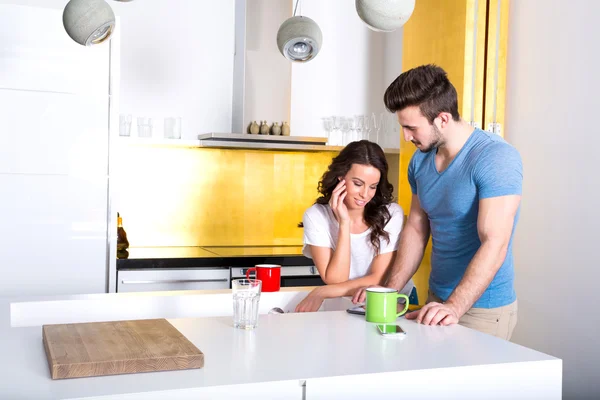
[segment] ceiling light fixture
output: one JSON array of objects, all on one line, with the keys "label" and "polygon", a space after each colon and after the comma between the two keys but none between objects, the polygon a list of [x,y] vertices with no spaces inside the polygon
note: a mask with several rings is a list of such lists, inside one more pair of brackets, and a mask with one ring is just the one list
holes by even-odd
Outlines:
[{"label": "ceiling light fixture", "polygon": [[414,10],[415,4],[415,0],[355,0],[355,4],[356,10],[361,20],[372,30],[380,32],[391,32],[403,26],[408,21]]},{"label": "ceiling light fixture", "polygon": [[319,27],[315,21],[307,17],[301,16],[296,16],[296,11],[300,0],[298,0],[295,7],[293,16],[282,23],[277,34],[277,45],[282,55],[291,61],[296,62],[307,62],[314,58],[320,50],[322,45],[322,33]]},{"label": "ceiling light fixture", "polygon": [[[63,11],[63,25],[68,35],[77,43],[84,46],[93,46],[107,41],[111,36],[115,27],[115,16],[113,11],[109,4],[104,0],[70,0]],[[128,2],[133,0],[115,0],[122,2]]]}]

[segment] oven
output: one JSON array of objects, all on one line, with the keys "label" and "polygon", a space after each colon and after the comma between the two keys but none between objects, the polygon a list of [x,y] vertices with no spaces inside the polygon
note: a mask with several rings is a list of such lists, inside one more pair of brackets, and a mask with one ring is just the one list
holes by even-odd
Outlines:
[{"label": "oven", "polygon": [[[321,286],[325,285],[319,274],[318,269],[314,266],[281,266],[281,287],[291,287],[314,286]],[[235,267],[231,267],[231,279],[246,278],[246,273],[249,268]]]}]

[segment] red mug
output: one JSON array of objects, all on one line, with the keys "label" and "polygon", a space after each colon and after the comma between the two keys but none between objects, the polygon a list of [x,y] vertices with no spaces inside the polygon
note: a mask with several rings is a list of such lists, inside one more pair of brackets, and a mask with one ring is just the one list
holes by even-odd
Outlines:
[{"label": "red mug", "polygon": [[254,271],[257,279],[262,281],[262,292],[275,292],[280,290],[281,265],[261,264],[247,270],[246,275],[247,279],[251,279],[249,274]]}]

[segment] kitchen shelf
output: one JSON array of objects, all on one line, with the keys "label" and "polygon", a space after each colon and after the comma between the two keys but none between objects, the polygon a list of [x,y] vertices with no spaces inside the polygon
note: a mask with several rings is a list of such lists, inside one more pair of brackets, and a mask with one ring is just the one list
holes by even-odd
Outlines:
[{"label": "kitchen shelf", "polygon": [[283,144],[310,145],[325,146],[328,138],[320,137],[292,136],[272,135],[245,134],[233,133],[206,133],[198,136],[199,140],[207,143],[214,142],[229,142],[241,145],[252,143],[263,145],[274,144]]},{"label": "kitchen shelf", "polygon": [[[326,145],[326,138],[320,137],[256,135],[244,134],[216,133],[200,134],[197,140],[181,139],[148,138],[130,137],[119,137],[119,144],[139,146],[164,147],[197,148],[233,148],[242,149],[265,150],[304,151],[337,152],[342,150],[344,146],[332,146]],[[384,149],[385,154],[399,154],[399,149]]]}]

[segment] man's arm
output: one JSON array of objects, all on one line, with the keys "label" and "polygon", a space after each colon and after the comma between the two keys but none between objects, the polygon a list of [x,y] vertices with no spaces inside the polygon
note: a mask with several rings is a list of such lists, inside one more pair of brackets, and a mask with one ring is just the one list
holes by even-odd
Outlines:
[{"label": "man's arm", "polygon": [[459,284],[445,303],[453,306],[460,316],[467,312],[485,291],[504,262],[514,224],[514,220],[521,200],[521,195],[511,195],[484,199],[479,201],[478,232],[481,245],[469,264],[465,273]]},{"label": "man's arm", "polygon": [[419,200],[417,195],[413,195],[408,220],[405,229],[401,232],[398,253],[386,284],[387,287],[393,288],[400,290],[404,287],[416,272],[423,258],[425,250],[430,234],[430,228],[428,216],[421,207]]},{"label": "man's arm", "polygon": [[[416,272],[423,258],[425,249],[430,235],[430,228],[428,216],[421,207],[419,200],[417,195],[413,195],[412,200],[411,207],[407,223],[400,235],[399,245],[395,261],[390,271],[389,277],[384,286],[400,290],[403,288]],[[363,287],[355,293],[352,301],[355,303],[361,303],[365,301],[366,294]]]},{"label": "man's arm", "polygon": [[479,200],[479,213],[477,223],[478,233],[481,244],[477,252],[470,262],[460,282],[444,304],[432,303],[427,305],[418,313],[413,313],[410,318],[416,318],[418,322],[429,325],[457,323],[461,316],[465,314],[479,298],[487,288],[502,265],[505,259],[516,215],[521,199],[521,195],[508,195]]}]

